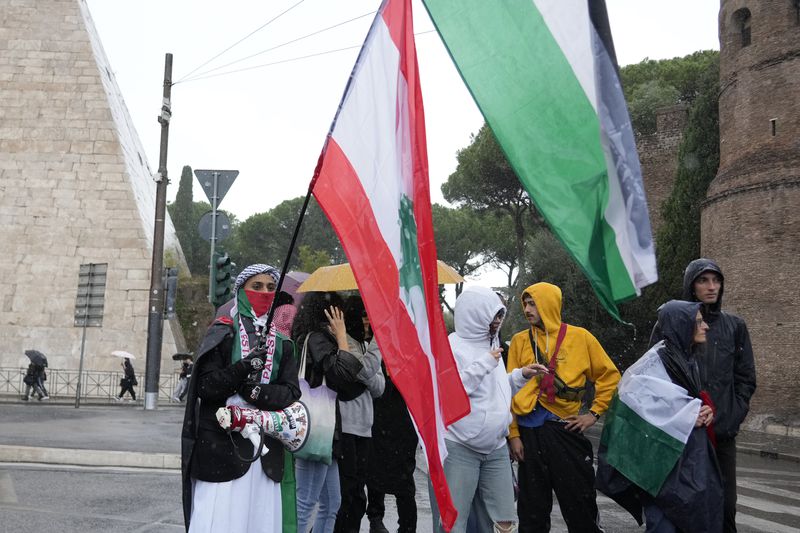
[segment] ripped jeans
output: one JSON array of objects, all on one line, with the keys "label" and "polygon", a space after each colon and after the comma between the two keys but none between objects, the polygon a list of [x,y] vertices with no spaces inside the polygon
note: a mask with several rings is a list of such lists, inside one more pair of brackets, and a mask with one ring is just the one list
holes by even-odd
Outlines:
[{"label": "ripped jeans", "polygon": [[[445,474],[455,508],[459,513],[451,533],[465,533],[474,500],[479,501],[482,511],[472,518],[480,521],[477,525],[480,531],[491,532],[497,522],[517,522],[514,498],[512,474],[508,448],[504,445],[488,454],[480,454],[461,444],[445,439],[448,455],[444,463]],[[439,523],[439,514],[432,488],[429,481],[429,488],[434,531],[438,532],[443,531]]]}]

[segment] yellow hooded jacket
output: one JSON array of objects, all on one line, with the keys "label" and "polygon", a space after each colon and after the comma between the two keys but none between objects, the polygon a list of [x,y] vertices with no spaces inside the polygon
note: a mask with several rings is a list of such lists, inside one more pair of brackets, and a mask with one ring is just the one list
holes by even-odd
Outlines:
[{"label": "yellow hooded jacket", "polygon": [[[557,357],[556,373],[569,387],[583,387],[588,379],[595,384],[595,396],[591,410],[600,415],[607,410],[620,377],[620,373],[595,337],[584,328],[569,325]],[[549,362],[554,350],[561,323],[562,293],[558,286],[541,282],[528,287],[521,296],[528,294],[534,301],[545,328],[533,327],[532,331],[541,356]],[[511,408],[515,417],[509,429],[509,438],[519,437],[516,415],[525,415],[533,412],[538,400],[555,415],[564,418],[578,414],[581,402],[571,401],[556,397],[554,403],[549,403],[545,395],[539,396],[539,378],[532,378],[512,399]],[[514,335],[510,344],[507,368],[508,372],[536,362],[527,328]]]}]

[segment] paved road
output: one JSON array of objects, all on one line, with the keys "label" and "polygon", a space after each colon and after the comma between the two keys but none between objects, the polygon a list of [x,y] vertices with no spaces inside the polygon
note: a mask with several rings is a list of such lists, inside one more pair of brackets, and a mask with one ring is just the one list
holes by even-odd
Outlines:
[{"label": "paved road", "polygon": [[[17,532],[56,533],[177,532],[182,531],[178,474],[173,470],[133,469],[29,465],[0,463],[0,531]],[[742,533],[787,533],[800,531],[800,465],[755,457],[740,457],[739,474],[740,496],[738,522]],[[640,532],[633,519],[607,498],[600,497],[598,501],[603,525],[608,533]],[[431,533],[432,529],[425,474],[418,470],[417,477],[419,515],[418,528],[419,533]],[[391,530],[397,521],[393,498],[387,497],[387,516],[385,522]],[[567,532],[556,506],[553,515],[553,533]],[[365,519],[361,531],[366,533],[368,529]]]}]

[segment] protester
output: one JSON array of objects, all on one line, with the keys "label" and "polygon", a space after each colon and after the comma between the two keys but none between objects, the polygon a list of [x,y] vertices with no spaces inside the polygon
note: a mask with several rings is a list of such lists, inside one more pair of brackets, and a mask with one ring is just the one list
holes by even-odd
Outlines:
[{"label": "protester", "polygon": [[178,384],[172,398],[176,402],[182,402],[188,390],[188,383],[192,373],[193,365],[192,358],[187,356],[183,361],[181,367]]},{"label": "protester", "polygon": [[340,443],[341,455],[338,459],[341,494],[341,504],[338,512],[334,531],[338,533],[358,533],[367,506],[366,485],[370,457],[372,452],[373,399],[381,396],[384,392],[385,380],[381,367],[381,355],[376,342],[367,345],[365,340],[369,329],[369,324],[364,304],[359,296],[350,296],[345,302],[344,315],[349,351],[361,357],[363,368],[358,375],[358,380],[366,386],[367,390],[353,400],[339,402],[342,427]]},{"label": "protester", "polygon": [[[737,496],[736,471],[736,438],[741,424],[748,413],[750,400],[756,389],[756,373],[750,337],[744,320],[737,316],[720,310],[724,288],[724,276],[719,266],[711,259],[701,258],[689,263],[685,270],[683,284],[683,299],[702,303],[700,310],[709,327],[708,340],[700,349],[698,363],[702,388],[708,391],[717,410],[715,423],[716,453],[721,471],[725,495],[724,532],[731,533],[736,531],[735,519]],[[663,338],[657,323],[651,338],[651,345]]]},{"label": "protester", "polygon": [[305,296],[293,324],[293,337],[299,346],[307,346],[305,378],[312,389],[321,386],[324,378],[326,386],[337,393],[336,425],[334,433],[332,459],[329,465],[322,462],[296,458],[298,533],[308,533],[313,511],[317,509],[316,518],[313,527],[314,533],[332,533],[341,501],[338,460],[341,456],[341,438],[342,424],[338,402],[353,400],[365,392],[366,386],[357,379],[364,366],[358,356],[350,352],[342,309],[343,305],[341,297],[335,293],[314,292]]},{"label": "protester", "polygon": [[121,389],[116,398],[117,401],[122,401],[125,392],[129,392],[133,401],[137,400],[134,387],[138,385],[138,382],[136,378],[134,369],[130,359],[126,357],[121,364],[124,374],[120,381],[120,385]]},{"label": "protester", "polygon": [[[188,532],[267,533],[282,533],[284,515],[293,517],[294,509],[283,512],[280,482],[284,479],[285,455],[282,443],[267,436],[263,441],[269,452],[250,463],[256,451],[252,443],[237,432],[227,432],[221,428],[215,415],[219,408],[230,405],[272,411],[283,409],[299,399],[298,369],[292,342],[277,331],[265,332],[266,318],[274,299],[279,272],[270,265],[257,264],[246,267],[237,277],[234,286],[235,303],[228,316],[218,316],[210,327],[199,348],[189,387],[182,437],[182,466],[184,519]],[[270,336],[259,345],[265,335]]]},{"label": "protester", "polygon": [[[711,440],[714,415],[708,394],[702,390],[694,348],[705,343],[708,329],[700,311],[700,304],[673,300],[660,307],[658,315],[662,340],[626,371],[619,385],[619,395],[613,401],[604,430],[598,457],[597,488],[626,508],[640,524],[643,507],[648,532],[659,533],[691,532],[696,533],[718,533],[722,531],[723,495],[721,479]],[[686,443],[678,455],[675,446]]]},{"label": "protester", "polygon": [[381,397],[374,399],[374,418],[372,430],[372,452],[367,483],[368,491],[368,501],[366,513],[370,524],[369,533],[389,533],[383,522],[385,511],[385,493],[395,496],[398,519],[398,533],[416,533],[417,511],[415,496],[416,488],[414,477],[418,444],[418,437],[403,397],[390,378],[384,365],[382,365],[385,381],[384,393]]},{"label": "protester", "polygon": [[29,365],[23,380],[26,386],[26,390],[22,400],[29,401],[34,393],[38,396],[38,401],[49,400],[49,396],[44,384],[47,378],[45,370],[46,362],[39,364],[32,362]]},{"label": "protester", "polygon": [[[474,498],[480,499],[482,512],[476,518],[478,531],[512,532],[516,529],[512,473],[506,442],[508,427],[512,420],[510,409],[512,396],[533,377],[547,372],[547,367],[540,364],[528,364],[507,373],[502,363],[498,335],[506,310],[496,293],[485,287],[469,287],[463,291],[456,301],[454,313],[455,331],[449,338],[460,376],[470,400],[470,413],[448,427],[445,439],[447,454],[444,464],[444,471],[458,517],[451,531],[457,533],[465,532]],[[443,532],[433,491],[430,485],[430,496],[434,530]]]},{"label": "protester", "polygon": [[[557,496],[562,515],[570,532],[600,532],[594,484],[593,452],[591,443],[583,434],[607,409],[620,376],[619,372],[596,338],[584,328],[565,324],[561,321],[562,293],[557,286],[547,283],[537,283],[524,290],[521,300],[524,313],[531,327],[513,336],[509,351],[508,371],[537,363],[548,366],[548,372],[539,378],[528,382],[514,397],[511,404],[514,420],[510,426],[509,442],[512,458],[519,462],[519,497],[517,505],[520,532],[549,532],[553,490]],[[579,414],[587,380],[595,385],[595,396],[589,413]]]}]

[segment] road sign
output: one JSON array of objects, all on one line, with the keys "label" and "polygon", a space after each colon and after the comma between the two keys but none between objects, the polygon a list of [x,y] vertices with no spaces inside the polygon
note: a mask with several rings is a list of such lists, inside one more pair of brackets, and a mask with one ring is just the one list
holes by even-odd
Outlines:
[{"label": "road sign", "polygon": [[[195,170],[194,172],[208,199],[212,206],[212,208],[219,205],[238,175],[239,170]],[[217,181],[216,188],[216,203],[214,198],[215,194],[214,187],[215,176]]]},{"label": "road sign", "polygon": [[[218,211],[216,215],[216,232],[214,236],[216,241],[220,241],[229,236],[231,228],[228,216],[223,211]],[[198,224],[198,232],[203,239],[210,242],[212,238],[213,211],[207,211],[201,218]]]},{"label": "road sign", "polygon": [[94,264],[80,264],[78,288],[75,307],[74,326],[79,327],[101,327],[103,322],[104,302],[104,296],[108,264],[104,263]]}]

